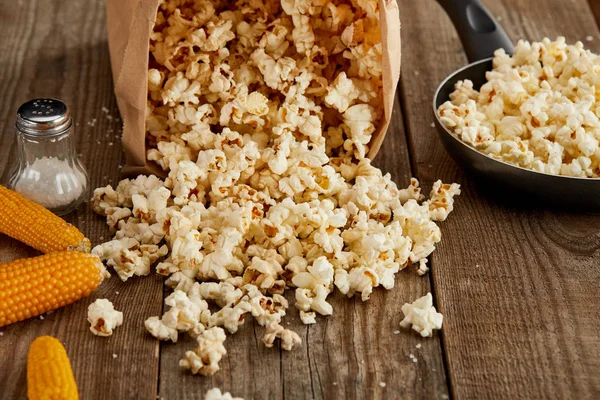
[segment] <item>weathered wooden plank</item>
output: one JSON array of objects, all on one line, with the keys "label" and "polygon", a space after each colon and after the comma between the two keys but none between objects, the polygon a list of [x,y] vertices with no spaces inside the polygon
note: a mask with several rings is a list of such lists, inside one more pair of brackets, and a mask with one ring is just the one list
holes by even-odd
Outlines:
[{"label": "weathered wooden plank", "polygon": [[[250,319],[235,335],[228,337],[226,344],[228,352],[221,363],[221,371],[209,378],[191,375],[179,369],[178,362],[186,349],[194,347],[194,341],[187,340],[188,345],[161,344],[160,399],[199,399],[205,391],[215,386],[247,399],[328,399],[343,398],[354,399],[441,398],[448,395],[439,339],[423,340],[413,332],[405,331],[394,334],[402,317],[400,307],[431,290],[429,278],[419,278],[411,267],[399,274],[393,291],[376,290],[369,301],[362,303],[359,298],[348,299],[338,293],[331,300],[334,310],[333,317],[318,317],[318,324],[307,326],[302,324],[296,311],[292,305],[284,323],[286,327],[294,330],[301,336],[303,343],[289,352],[276,348],[266,349],[261,341],[264,329]],[[399,102],[396,100],[394,120],[375,163],[385,171],[389,171],[399,185],[407,185],[411,176],[410,163]],[[418,360],[417,364],[409,357],[412,352]],[[293,293],[288,293],[288,300],[293,304]],[[416,343],[422,343],[422,348],[416,349]]]},{"label": "weathered wooden plank", "polygon": [[[117,181],[121,159],[118,113],[113,95],[102,2],[64,2],[53,1],[6,2],[0,14],[0,86],[4,89],[0,95],[0,169],[6,175],[10,162],[14,159],[15,137],[13,127],[16,110],[23,101],[33,97],[51,96],[60,98],[70,105],[76,124],[77,147],[90,174],[92,188]],[[115,276],[89,298],[36,319],[26,321],[1,329],[0,348],[0,399],[26,398],[26,358],[29,345],[38,335],[54,335],[66,345],[82,398],[141,398],[150,399],[156,396],[158,369],[158,345],[144,333],[143,320],[149,316],[161,312],[162,280],[157,277],[133,280],[124,284]],[[97,338],[90,332],[86,317],[88,304],[98,297],[108,298],[114,302],[116,308],[124,312],[125,322],[110,338]],[[108,231],[103,221],[84,204],[66,219],[77,225],[95,244],[108,238]],[[6,261],[19,257],[36,254],[34,250],[1,235],[0,240],[0,261]]]},{"label": "weathered wooden plank", "polygon": [[[443,226],[445,236],[440,247],[433,255],[432,272],[438,307],[445,316],[443,339],[452,395],[457,398],[598,398],[600,394],[600,337],[595,326],[600,318],[597,295],[597,282],[600,277],[600,217],[577,212],[544,210],[542,205],[523,205],[516,199],[499,198],[484,191],[459,169],[445,152],[432,127],[431,100],[437,84],[448,74],[466,62],[458,40],[446,16],[436,3],[401,0],[404,36],[402,89],[409,134],[419,177],[428,182],[438,178],[462,183],[463,191],[455,212]],[[522,37],[531,40],[564,35],[570,43],[588,36],[598,37],[598,29],[585,1],[549,1],[506,0],[501,2],[485,1],[504,26],[512,40]],[[585,44],[598,51],[597,40]]]}]

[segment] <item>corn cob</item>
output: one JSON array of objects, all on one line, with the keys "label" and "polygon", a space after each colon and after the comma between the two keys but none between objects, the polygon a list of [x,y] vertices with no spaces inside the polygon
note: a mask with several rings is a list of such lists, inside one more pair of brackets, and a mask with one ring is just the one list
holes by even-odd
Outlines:
[{"label": "corn cob", "polygon": [[45,253],[67,250],[75,250],[89,252],[91,248],[91,243],[77,228],[55,215],[44,207],[5,187],[0,185],[0,232],[5,234]]},{"label": "corn cob", "polygon": [[107,273],[103,265],[97,257],[88,253],[71,251],[53,253],[31,258],[21,259],[6,263],[0,263],[0,327],[48,312],[76,301],[88,295],[98,287]]},{"label": "corn cob", "polygon": [[76,400],[79,398],[75,380],[67,353],[60,341],[53,337],[47,336],[41,336],[34,340],[30,347],[28,356],[27,369],[28,396],[29,400]]}]

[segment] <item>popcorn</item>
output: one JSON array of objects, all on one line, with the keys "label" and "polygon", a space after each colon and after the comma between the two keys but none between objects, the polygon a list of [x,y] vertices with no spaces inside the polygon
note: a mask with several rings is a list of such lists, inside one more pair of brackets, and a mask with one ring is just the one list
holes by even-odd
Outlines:
[{"label": "popcorn", "polygon": [[303,324],[312,324],[316,323],[316,314],[317,313],[313,312],[300,311],[299,314],[300,314],[300,318]]},{"label": "popcorn", "polygon": [[157,317],[150,317],[145,321],[145,325],[148,331],[159,340],[170,340],[175,343],[178,339],[178,331],[188,332],[192,331],[196,333],[204,330],[204,326],[201,322],[201,316],[205,317],[209,314],[208,305],[200,296],[187,295],[184,291],[176,290],[165,299],[165,305],[172,307],[160,319]]},{"label": "popcorn", "polygon": [[179,363],[182,368],[189,369],[194,374],[200,374],[206,376],[212,375],[220,369],[218,363],[222,357],[226,354],[226,350],[223,344],[226,338],[224,330],[218,327],[214,327],[204,331],[197,339],[198,347],[191,351],[187,351],[183,359]]},{"label": "popcorn", "polygon": [[[266,3],[243,0],[230,4],[198,1],[187,4],[169,0],[161,2],[151,37],[146,116],[147,161],[154,161],[168,175],[164,180],[153,176],[121,181],[117,187],[97,188],[92,199],[93,210],[106,217],[114,239],[93,249],[124,280],[135,275],[146,275],[153,266],[173,291],[165,300],[166,313],[146,319],[145,327],[156,339],[177,342],[182,331],[197,339],[198,347],[185,353],[180,365],[196,374],[212,375],[224,353],[225,331],[234,334],[249,317],[267,328],[262,342],[270,348],[278,338],[287,351],[302,341],[297,334],[281,326],[289,306],[284,290],[295,289],[295,304],[303,324],[316,323],[316,314],[331,315],[334,308],[326,300],[335,289],[350,297],[359,292],[365,301],[378,286],[391,290],[397,272],[411,263],[423,263],[442,237],[435,220],[444,220],[453,208],[453,198],[460,193],[459,186],[436,182],[428,201],[421,193],[418,180],[412,179],[409,188],[399,190],[388,174],[384,174],[366,158],[371,138],[382,117],[382,51],[378,4],[375,0],[358,0],[350,4],[318,1],[284,0]],[[595,141],[582,135],[574,146],[590,154]],[[571,173],[576,174],[594,167],[582,159],[573,164]],[[544,147],[543,139],[551,133],[540,131],[539,147],[556,157],[561,149]],[[506,120],[506,141],[523,130]],[[528,159],[527,150],[518,146],[511,149],[515,158]],[[465,84],[462,96],[474,102],[478,95]],[[541,112],[532,104],[529,111],[542,121]],[[496,128],[486,125],[490,138]],[[479,138],[472,129],[465,136]],[[449,120],[460,125],[459,117]]]},{"label": "popcorn", "polygon": [[90,329],[95,335],[104,337],[111,336],[113,332],[113,329],[123,324],[123,313],[115,310],[113,305],[108,299],[98,299],[88,307],[88,321],[91,324]]},{"label": "popcorn", "polygon": [[[473,89],[473,83],[467,80],[457,82],[448,102],[438,108],[439,120],[460,139],[490,157],[540,172],[557,175],[596,178],[600,177],[600,164],[599,135],[600,121],[596,114],[597,104],[594,90],[597,74],[600,70],[596,65],[598,56],[584,49],[581,41],[568,46],[562,36],[553,42],[546,38],[539,42],[519,41],[512,57],[500,49],[494,53],[493,69],[486,74],[487,81],[478,91]],[[443,217],[445,211],[439,210],[439,217]]]},{"label": "popcorn", "polygon": [[262,340],[266,347],[272,347],[274,343],[275,339],[279,338],[281,341],[281,347],[285,350],[290,351],[296,344],[300,344],[302,342],[298,334],[288,329],[284,329],[280,324],[274,321],[267,325],[267,332],[264,336]]},{"label": "popcorn", "polygon": [[166,245],[160,247],[156,245],[142,245],[134,238],[123,238],[110,241],[92,248],[92,254],[96,255],[109,266],[113,267],[121,279],[125,281],[134,275],[143,276],[148,275],[150,271],[150,266],[157,260],[168,253],[168,249]]},{"label": "popcorn", "polygon": [[420,298],[411,303],[407,303],[402,306],[402,311],[405,316],[405,318],[401,321],[400,326],[406,329],[412,325],[412,329],[419,333],[424,337],[428,337],[432,336],[432,331],[441,329],[443,320],[442,314],[438,313],[433,305],[432,296],[430,292],[427,295]]},{"label": "popcorn", "polygon": [[229,392],[221,393],[220,389],[216,388],[213,388],[208,391],[207,391],[205,395],[204,400],[243,400],[242,398],[236,397],[234,398]]}]

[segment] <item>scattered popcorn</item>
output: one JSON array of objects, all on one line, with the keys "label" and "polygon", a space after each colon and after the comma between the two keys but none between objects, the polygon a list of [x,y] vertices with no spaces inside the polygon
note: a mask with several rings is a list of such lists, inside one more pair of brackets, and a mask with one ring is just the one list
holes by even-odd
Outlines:
[{"label": "scattered popcorn", "polygon": [[91,324],[90,329],[95,335],[104,337],[111,336],[113,332],[113,329],[123,324],[123,313],[114,309],[113,303],[106,299],[97,299],[95,302],[91,303],[88,309],[88,322]]},{"label": "scattered popcorn", "polygon": [[406,317],[400,323],[401,328],[409,328],[412,324],[412,329],[419,333],[424,337],[428,337],[432,336],[432,331],[441,329],[443,320],[442,314],[437,312],[434,306],[431,293],[428,293],[427,295],[420,298],[411,303],[407,303],[402,306],[402,311]]},{"label": "scattered popcorn", "polygon": [[519,41],[513,56],[507,55],[501,48],[494,53],[493,69],[486,74],[487,81],[479,90],[475,90],[471,81],[458,81],[449,100],[439,107],[438,112],[441,122],[460,139],[490,157],[542,173],[588,178],[600,178],[600,120],[597,114],[599,104],[595,94],[596,78],[600,70],[598,55],[585,50],[581,41],[567,46],[564,37],[559,37],[555,42],[546,38],[540,42]]},{"label": "scattered popcorn", "polygon": [[177,342],[181,332],[196,338],[199,347],[185,353],[180,365],[196,374],[213,375],[224,353],[225,332],[236,333],[249,317],[267,329],[262,342],[270,348],[278,338],[285,351],[302,342],[298,334],[283,327],[289,303],[284,296],[285,289],[295,289],[295,305],[304,324],[316,324],[316,314],[331,315],[334,309],[327,300],[336,288],[344,295],[368,300],[375,287],[393,288],[396,273],[413,263],[421,264],[441,239],[441,232],[435,221],[443,221],[451,211],[460,187],[436,182],[428,200],[414,178],[408,188],[399,190],[391,177],[372,165],[367,156],[370,140],[382,117],[382,46],[377,2],[333,3],[278,1],[271,3],[216,3],[161,1],[151,38],[146,121],[147,157],[165,171],[166,179],[146,175],[94,190],[92,209],[105,217],[114,238],[92,250],[124,280],[149,273],[151,268],[167,277],[165,284],[174,291],[165,299],[166,311],[145,321],[145,327],[156,339]]},{"label": "scattered popcorn", "polygon": [[218,388],[213,388],[208,391],[207,391],[205,395],[204,400],[243,400],[243,398],[236,397],[234,398],[229,392],[221,393],[220,389]]}]

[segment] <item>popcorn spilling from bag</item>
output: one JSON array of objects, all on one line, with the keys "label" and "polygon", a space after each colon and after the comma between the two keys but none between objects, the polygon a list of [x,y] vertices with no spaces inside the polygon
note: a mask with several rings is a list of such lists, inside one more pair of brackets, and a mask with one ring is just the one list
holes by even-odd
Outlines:
[{"label": "popcorn spilling from bag", "polygon": [[518,41],[513,57],[508,55],[501,49],[496,51],[493,60],[493,70],[486,73],[487,82],[477,91],[470,80],[458,81],[449,101],[441,105],[438,110],[440,121],[463,141],[489,156],[518,166],[549,174],[588,178],[600,178],[600,103],[597,98],[596,89],[600,67],[600,57],[584,49],[582,42],[567,46],[564,36],[555,41],[545,39],[541,42]]},{"label": "popcorn spilling from bag", "polygon": [[461,192],[458,185],[436,182],[427,201],[416,180],[402,190],[367,159],[369,141],[381,118],[382,52],[377,0],[341,3],[295,0],[258,2],[238,1],[227,10],[210,1],[180,1],[161,2],[151,41],[150,69],[148,75],[147,158],[161,166],[168,175],[164,180],[149,175],[94,190],[93,210],[105,216],[115,238],[93,249],[123,280],[149,274],[152,269],[168,278],[165,283],[174,290],[165,300],[166,313],[146,319],[146,329],[158,339],[177,342],[181,332],[196,338],[198,347],[186,353],[179,365],[196,373],[212,376],[225,352],[226,331],[234,334],[249,316],[265,327],[264,344],[271,348],[277,339],[286,351],[302,342],[298,334],[281,326],[290,304],[283,295],[287,289],[295,291],[295,305],[304,324],[316,323],[316,314],[331,315],[334,311],[327,297],[335,290],[367,300],[375,287],[394,288],[394,274],[414,262],[424,271],[426,257],[433,252],[442,235],[436,221],[444,221],[453,208],[453,197]]}]

